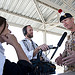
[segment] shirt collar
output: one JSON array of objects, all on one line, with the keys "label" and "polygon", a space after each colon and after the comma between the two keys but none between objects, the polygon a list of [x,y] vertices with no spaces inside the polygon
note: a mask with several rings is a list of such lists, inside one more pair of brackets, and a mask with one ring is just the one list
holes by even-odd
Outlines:
[{"label": "shirt collar", "polygon": [[[31,41],[25,37],[23,40],[26,41]],[[31,38],[31,40],[32,40],[32,39]]]}]

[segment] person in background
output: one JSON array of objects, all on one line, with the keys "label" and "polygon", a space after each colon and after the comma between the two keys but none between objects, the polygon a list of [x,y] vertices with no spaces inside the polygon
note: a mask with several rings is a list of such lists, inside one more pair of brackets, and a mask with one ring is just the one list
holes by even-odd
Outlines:
[{"label": "person in background", "polygon": [[[33,39],[33,27],[32,29],[31,25],[26,25],[28,26],[23,27],[22,31],[23,29],[23,33],[25,37],[24,39],[20,41],[20,44],[26,54],[30,61],[31,60],[36,60],[37,58],[37,56],[40,51],[40,50],[45,51],[47,51],[49,49],[48,46],[49,45],[43,44],[39,46],[34,42],[33,43],[32,37]],[[49,60],[43,52],[42,55],[40,58],[40,60],[49,61]]]},{"label": "person in background", "polygon": [[55,59],[55,60],[57,64],[62,66],[62,65],[66,66],[64,68],[64,72],[68,72],[75,71],[75,27],[74,20],[73,16],[69,13],[64,13],[62,16],[61,14],[60,21],[64,26],[66,28],[71,31],[70,35],[69,35],[67,40],[65,44],[65,49],[63,53],[61,54],[60,55],[60,56]]},{"label": "person in background", "polygon": [[[24,39],[20,41],[20,44],[22,48],[31,62],[32,62],[35,72],[36,75],[40,75],[40,73],[44,74],[48,74],[46,75],[51,74],[55,74],[55,72],[56,66],[53,64],[52,63],[43,52],[49,50],[49,49],[48,45],[44,44],[43,44],[39,46],[34,42],[33,41],[32,39],[33,35],[33,27],[32,29],[31,25],[26,25],[28,26],[23,27],[23,33],[25,37]],[[38,35],[38,37],[39,37],[39,36]]]},{"label": "person in background", "polygon": [[[22,49],[16,38],[12,33],[11,35],[11,32],[8,28],[8,24],[5,18],[0,16],[0,75],[30,75],[28,73],[33,71],[32,64],[31,63]],[[4,54],[5,49],[3,48],[2,43],[3,43],[6,42],[8,44],[12,45],[14,47],[18,57],[18,62],[17,63],[9,61],[10,60],[6,59],[6,56]]]}]

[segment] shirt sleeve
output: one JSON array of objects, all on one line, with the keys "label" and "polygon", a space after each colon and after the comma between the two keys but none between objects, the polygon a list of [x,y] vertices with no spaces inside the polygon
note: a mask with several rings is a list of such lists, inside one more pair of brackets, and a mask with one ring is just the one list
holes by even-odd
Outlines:
[{"label": "shirt sleeve", "polygon": [[65,49],[62,54],[62,56],[63,58],[67,56],[67,50],[69,49],[69,45],[67,40],[65,43]]},{"label": "shirt sleeve", "polygon": [[19,43],[21,46],[23,50],[29,59],[30,61],[33,57],[33,51],[35,50],[28,51],[26,47],[21,40]]},{"label": "shirt sleeve", "polygon": [[6,58],[0,51],[0,75],[4,74],[3,73],[3,69],[5,61],[5,57]]}]

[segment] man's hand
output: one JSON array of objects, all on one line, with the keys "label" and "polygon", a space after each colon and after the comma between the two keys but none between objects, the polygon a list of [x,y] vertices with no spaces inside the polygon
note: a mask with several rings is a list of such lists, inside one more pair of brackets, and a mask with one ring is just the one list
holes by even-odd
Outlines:
[{"label": "man's hand", "polygon": [[62,66],[62,54],[60,54],[60,56],[55,59],[55,62],[58,64],[56,65]]},{"label": "man's hand", "polygon": [[64,65],[66,65],[66,66],[71,64],[75,64],[75,51],[68,50],[67,52],[71,54],[70,55],[62,59]]},{"label": "man's hand", "polygon": [[38,54],[39,50],[46,51],[49,49],[48,45],[44,44],[39,46],[34,50],[33,56],[36,56],[34,55]]},{"label": "man's hand", "polygon": [[42,45],[41,45],[37,47],[39,50],[46,51],[49,49],[48,45],[44,44]]},{"label": "man's hand", "polygon": [[16,37],[12,34],[8,33],[8,34],[2,36],[2,37],[7,44],[9,44],[13,46],[17,44],[18,43]]}]

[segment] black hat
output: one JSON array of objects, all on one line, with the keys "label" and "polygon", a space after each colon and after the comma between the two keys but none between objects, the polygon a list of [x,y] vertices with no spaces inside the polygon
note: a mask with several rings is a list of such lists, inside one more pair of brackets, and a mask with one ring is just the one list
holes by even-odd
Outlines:
[{"label": "black hat", "polygon": [[74,17],[69,13],[65,13],[61,11],[63,10],[59,9],[58,12],[61,13],[60,20],[60,22],[65,19],[67,18]]}]

